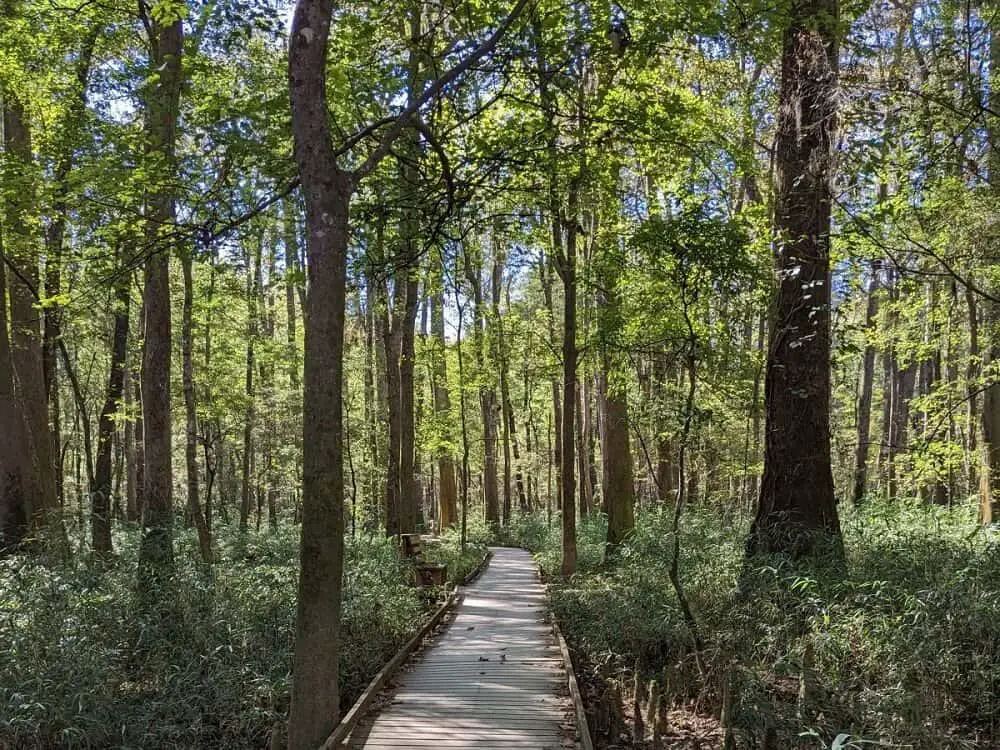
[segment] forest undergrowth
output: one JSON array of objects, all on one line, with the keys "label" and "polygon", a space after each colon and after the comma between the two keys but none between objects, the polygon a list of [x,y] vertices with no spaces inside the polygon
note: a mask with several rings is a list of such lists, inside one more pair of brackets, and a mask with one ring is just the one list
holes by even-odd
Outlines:
[{"label": "forest undergrowth", "polygon": [[902,502],[841,509],[848,569],[830,557],[805,568],[779,558],[743,560],[748,522],[726,517],[709,508],[690,508],[682,524],[680,571],[683,591],[690,603],[704,650],[697,655],[668,574],[672,551],[671,512],[666,510],[641,512],[634,532],[612,563],[604,562],[605,523],[601,515],[585,518],[579,530],[579,572],[566,582],[559,579],[559,529],[540,518],[521,518],[518,534],[523,544],[535,552],[550,583],[552,605],[570,643],[587,686],[589,719],[598,747],[748,748],[911,748],[915,750],[968,750],[1000,747],[1000,578],[1000,533],[976,524],[972,509],[946,509]]},{"label": "forest undergrowth", "polygon": [[[298,526],[283,524],[273,531],[243,533],[224,527],[218,529],[216,563],[209,571],[200,563],[194,530],[177,530],[177,570],[168,611],[145,612],[134,597],[139,528],[122,528],[115,536],[116,556],[108,562],[77,555],[71,563],[55,563],[32,555],[0,559],[0,750],[95,748],[143,749],[192,748],[266,748],[288,714],[298,566]],[[396,554],[394,541],[378,533],[346,539],[340,682],[342,711],[349,707],[378,670],[413,635],[435,603],[407,584],[412,573]],[[448,533],[425,556],[448,563],[450,580],[462,580],[485,555],[485,525],[470,524],[469,544],[462,554],[457,533]]]}]

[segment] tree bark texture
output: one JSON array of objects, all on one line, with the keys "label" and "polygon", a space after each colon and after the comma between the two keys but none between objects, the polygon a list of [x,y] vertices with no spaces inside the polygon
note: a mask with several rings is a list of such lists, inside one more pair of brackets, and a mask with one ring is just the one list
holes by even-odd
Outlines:
[{"label": "tree bark texture", "polygon": [[757,513],[751,531],[747,552],[809,553],[818,532],[840,536],[832,476],[830,440],[830,266],[829,262],[832,159],[836,116],[838,0],[794,0],[784,35],[776,142],[775,265],[778,283],[765,382],[765,460]]},{"label": "tree bark texture", "polygon": [[325,62],[332,10],[331,0],[300,0],[295,9],[290,36],[289,75],[294,153],[305,197],[307,230],[306,243],[309,290],[305,308],[304,422],[303,427],[303,486],[301,543],[292,690],[288,738],[288,750],[316,750],[339,721],[339,637],[343,559],[344,506],[343,451],[343,358],[349,206],[354,186],[352,176],[342,171],[337,164],[327,119]]}]

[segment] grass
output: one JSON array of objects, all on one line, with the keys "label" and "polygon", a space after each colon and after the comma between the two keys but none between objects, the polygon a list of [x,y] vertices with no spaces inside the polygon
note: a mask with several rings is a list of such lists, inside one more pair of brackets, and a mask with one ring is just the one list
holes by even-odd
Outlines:
[{"label": "grass", "polygon": [[[197,562],[196,541],[190,531],[178,531],[177,551],[178,570],[169,622],[143,613],[133,601],[138,531],[129,528],[116,533],[117,558],[105,564],[80,555],[70,564],[50,565],[25,556],[0,560],[0,748],[220,748],[234,749],[267,747],[273,730],[287,715],[293,642],[298,551],[297,528],[283,525],[274,533],[245,535],[219,528],[218,561],[209,574]],[[370,679],[419,626],[424,610],[417,592],[406,584],[405,564],[398,561],[392,541],[377,535],[347,540],[342,628],[341,685],[342,707],[348,707]]]},{"label": "grass", "polygon": [[[603,518],[584,518],[579,529],[580,572],[567,581],[558,581],[559,533],[539,519],[521,519],[519,534],[555,582],[551,589],[553,608],[596,689],[623,696],[624,714],[630,714],[638,672],[641,704],[645,685],[654,680],[664,697],[663,717],[676,725],[674,710],[709,718],[717,730],[701,746],[718,748],[727,729],[732,748],[847,748],[863,740],[889,747],[941,750],[1000,747],[1000,549],[1000,534],[977,527],[970,512],[902,503],[841,509],[848,569],[823,558],[806,568],[779,558],[754,560],[744,571],[743,551],[746,527],[705,508],[691,508],[682,525],[681,579],[706,647],[698,660],[667,575],[672,545],[668,512],[640,513],[636,530],[614,565],[603,564]],[[617,726],[605,715],[591,717],[598,726]],[[596,713],[609,710],[600,695],[593,695]],[[666,730],[682,747],[678,726]]]}]

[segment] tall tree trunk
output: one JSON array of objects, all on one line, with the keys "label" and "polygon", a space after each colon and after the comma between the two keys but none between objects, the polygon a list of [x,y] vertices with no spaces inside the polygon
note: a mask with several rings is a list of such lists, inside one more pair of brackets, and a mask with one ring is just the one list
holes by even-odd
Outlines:
[{"label": "tall tree trunk", "polygon": [[257,250],[252,258],[248,249],[245,253],[247,279],[245,291],[247,306],[247,338],[245,360],[245,384],[244,392],[245,400],[240,518],[240,530],[245,532],[248,528],[252,500],[254,476],[253,477],[254,431],[256,416],[256,397],[255,380],[256,358],[255,342],[258,334],[258,303],[255,279],[260,266],[262,237],[257,239]]},{"label": "tall tree trunk", "polygon": [[488,366],[488,354],[486,342],[487,321],[480,269],[466,253],[464,260],[466,276],[472,288],[474,301],[473,314],[473,343],[475,352],[477,369],[480,378],[479,395],[483,436],[484,450],[482,488],[486,523],[492,531],[496,531],[500,523],[500,500],[498,490],[497,444],[497,398],[495,390],[487,381],[484,375]]},{"label": "tall tree trunk", "polygon": [[368,456],[367,495],[369,506],[372,510],[371,518],[378,519],[376,500],[378,494],[378,468],[382,454],[379,449],[380,417],[382,398],[376,399],[376,365],[380,348],[376,341],[376,315],[375,310],[378,304],[374,283],[369,272],[366,276],[365,313],[365,358],[364,377],[365,399],[365,427]]},{"label": "tall tree trunk", "polygon": [[[599,289],[597,298],[598,322],[601,343],[597,390],[601,413],[600,448],[602,463],[602,486],[603,508],[608,520],[606,540],[606,556],[613,557],[623,542],[634,528],[634,503],[633,462],[629,434],[628,401],[624,385],[616,380],[618,365],[614,344],[621,332],[622,320],[617,284],[624,259],[618,251],[617,238],[605,231],[595,263]],[[611,176],[617,186],[620,175],[620,166],[616,165]]]},{"label": "tall tree trunk", "polygon": [[452,423],[450,396],[447,385],[447,372],[444,304],[443,278],[440,267],[441,263],[440,255],[435,253],[437,272],[434,282],[436,286],[431,298],[431,325],[434,342],[433,384],[434,408],[438,423],[446,431],[443,436],[443,445],[438,448],[439,500],[439,528],[443,531],[458,522],[457,495],[455,468],[450,446]]},{"label": "tall tree trunk", "polygon": [[282,205],[283,233],[285,272],[284,282],[287,323],[287,362],[289,382],[293,391],[297,393],[299,388],[299,371],[295,293],[299,271],[298,267],[298,235],[294,202],[286,198]]},{"label": "tall tree trunk", "polygon": [[830,441],[830,269],[829,258],[832,163],[836,114],[839,11],[836,0],[799,0],[792,4],[784,36],[775,159],[776,171],[775,258],[778,286],[765,383],[766,424],[765,459],[758,510],[750,534],[748,552],[808,553],[813,547],[815,531],[840,536],[832,476]]},{"label": "tall tree trunk", "polygon": [[29,493],[33,495],[30,521],[33,533],[42,539],[44,545],[62,554],[68,553],[69,548],[57,495],[52,434],[50,430],[42,350],[42,334],[36,304],[39,281],[39,258],[31,220],[35,197],[30,129],[22,103],[8,92],[4,92],[6,100],[3,105],[3,130],[5,150],[5,180],[10,188],[3,223],[6,261],[14,270],[9,277],[10,315],[10,344],[16,385],[26,423],[29,453],[33,458]]},{"label": "tall tree trunk", "polygon": [[498,371],[500,422],[500,437],[503,454],[503,487],[501,520],[505,527],[510,523],[512,507],[512,474],[510,426],[507,416],[507,409],[509,405],[509,369],[501,307],[501,295],[503,287],[503,276],[506,256],[500,235],[500,227],[495,226],[492,241],[494,249],[491,276],[491,312],[490,325],[493,329],[491,339],[491,357]]},{"label": "tall tree trunk", "polygon": [[[565,228],[565,252],[559,263],[559,272],[564,286],[564,317],[562,353],[563,359],[563,403],[561,475],[562,501],[562,556],[561,571],[563,576],[569,576],[576,571],[577,556],[576,535],[576,510],[574,462],[574,433],[577,379],[576,314],[576,242],[577,238],[575,188],[571,192]],[[555,221],[562,221],[562,215],[556,217]]]},{"label": "tall tree trunk", "polygon": [[[1000,520],[1000,382],[992,372],[989,378],[989,384],[984,391],[981,420],[982,438],[982,462],[980,470],[980,520],[984,525]],[[983,301],[983,319],[985,324],[987,343],[983,358],[984,370],[992,363],[1000,361],[1000,303],[988,299]],[[993,111],[1000,106],[1000,30],[992,29],[990,34],[989,57],[989,104]],[[988,181],[993,194],[1000,194],[1000,126],[990,117],[988,137]]]},{"label": "tall tree trunk", "polygon": [[406,297],[401,334],[399,362],[399,384],[400,432],[399,489],[400,533],[413,533],[417,530],[418,501],[415,470],[415,417],[414,406],[415,384],[415,326],[418,307],[418,279],[411,273],[411,277],[405,280]]},{"label": "tall tree trunk", "polygon": [[193,307],[194,299],[193,260],[189,247],[180,252],[181,257],[184,291],[182,318],[182,384],[185,407],[186,430],[185,457],[187,480],[187,504],[189,513],[195,524],[199,542],[199,549],[203,562],[210,565],[213,561],[213,555],[210,534],[205,513],[201,505],[199,481],[199,469],[197,457],[199,439],[193,355],[194,339]]},{"label": "tall tree trunk", "polygon": [[144,292],[145,330],[142,375],[143,424],[145,449],[143,524],[144,532],[139,555],[139,591],[158,599],[157,586],[173,573],[171,409],[170,396],[171,329],[169,262],[173,243],[170,238],[175,218],[174,180],[175,176],[175,144],[182,76],[181,59],[183,44],[182,20],[178,11],[176,18],[153,17],[149,41],[153,52],[150,69],[156,72],[155,80],[147,94],[147,129],[148,157],[156,167],[155,173],[161,180],[148,197],[147,241],[155,250],[146,259]]},{"label": "tall tree trunk", "polygon": [[[277,527],[277,515],[278,487],[274,456],[278,432],[275,381],[275,367],[273,358],[262,358],[259,363],[259,372],[264,408],[264,432],[262,449],[264,490],[266,497],[269,527],[273,530]],[[278,344],[275,333],[275,300],[273,288],[273,280],[276,275],[276,247],[271,243],[268,255],[268,265],[267,282],[265,286],[262,265],[258,263],[255,282],[257,289],[257,295],[263,305],[262,326],[263,338],[272,349],[277,350]]]},{"label": "tall tree trunk", "polygon": [[853,500],[856,504],[863,501],[867,492],[867,467],[870,444],[870,427],[875,358],[875,346],[870,337],[876,323],[878,311],[878,297],[880,262],[874,262],[871,267],[867,293],[865,324],[864,332],[866,339],[862,362],[857,410],[857,420]]},{"label": "tall tree trunk", "polygon": [[288,750],[316,750],[337,724],[339,716],[338,668],[344,521],[343,432],[343,356],[346,291],[346,262],[353,177],[338,167],[327,118],[325,63],[332,9],[330,0],[300,0],[295,9],[290,36],[289,73],[294,151],[306,204],[308,292],[305,309],[304,416],[302,525],[291,704],[288,727]]},{"label": "tall tree trunk", "polygon": [[126,362],[129,325],[129,275],[123,273],[116,285],[114,305],[114,331],[112,340],[110,369],[105,401],[99,419],[97,450],[93,485],[90,489],[91,501],[91,530],[93,551],[99,555],[109,555],[112,551],[110,500],[112,485],[112,445],[116,429],[115,418],[125,390],[126,380]]},{"label": "tall tree trunk", "polygon": [[6,259],[4,248],[0,244],[0,423],[5,427],[0,432],[0,556],[20,549],[30,533],[30,520],[33,514],[32,502],[34,479],[29,452],[25,419],[19,400],[15,394],[12,355],[8,334]]},{"label": "tall tree trunk", "polygon": [[136,419],[133,392],[134,394],[133,372],[130,364],[127,371],[124,393],[124,405],[126,418],[124,429],[125,466],[126,480],[126,496],[125,519],[130,522],[137,522],[140,516],[139,501],[139,486],[137,460]]},{"label": "tall tree trunk", "polygon": [[[388,436],[387,445],[385,503],[386,534],[391,537],[400,534],[402,528],[400,486],[400,450],[402,427],[402,407],[400,403],[401,387],[399,380],[400,373],[399,364],[402,345],[401,336],[401,324],[392,323],[387,306],[389,293],[383,287],[382,302],[379,312],[385,367],[385,391],[388,420]],[[396,318],[395,311],[405,305],[405,284],[397,279],[397,285],[393,292],[394,301],[392,318]]]},{"label": "tall tree trunk", "polygon": [[[551,381],[552,403],[552,422],[555,426],[554,443],[552,449],[549,453],[549,461],[550,469],[554,467],[556,478],[556,508],[562,508],[561,470],[562,448],[561,424],[562,420],[562,407],[559,378],[553,377]],[[554,351],[558,341],[555,329],[555,310],[552,289],[551,266],[551,258],[543,253],[539,259],[539,272],[547,313],[547,324],[550,346]],[[553,231],[553,241],[561,237],[561,232],[554,226]],[[557,222],[558,218],[552,221]]]}]

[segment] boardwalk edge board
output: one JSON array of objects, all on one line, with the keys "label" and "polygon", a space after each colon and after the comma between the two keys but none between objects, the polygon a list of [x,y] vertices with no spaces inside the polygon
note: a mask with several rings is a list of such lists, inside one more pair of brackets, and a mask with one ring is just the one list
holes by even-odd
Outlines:
[{"label": "boardwalk edge board", "polygon": [[[460,598],[459,590],[453,590],[448,595],[445,601],[428,621],[375,676],[364,691],[324,743],[320,746],[319,750],[334,750],[340,747],[354,729],[384,685],[450,610],[454,608]],[[477,566],[463,581],[463,587],[476,579],[488,565],[493,552],[487,551],[483,559]]]},{"label": "boardwalk edge board", "polygon": [[569,689],[574,705],[576,718],[577,732],[579,736],[580,750],[594,750],[581,693],[576,677],[569,649],[556,620],[555,615],[550,615],[552,629],[557,641],[565,663]]},{"label": "boardwalk edge board", "polygon": [[365,690],[324,743],[320,746],[319,750],[334,750],[340,747],[388,680],[430,632],[453,607],[459,598],[459,592],[453,591],[428,621],[376,675]]},{"label": "boardwalk edge board", "polygon": [[493,555],[492,551],[488,550],[487,551],[482,561],[477,565],[475,569],[468,574],[462,581],[462,586],[467,586],[475,582],[488,566]]}]

